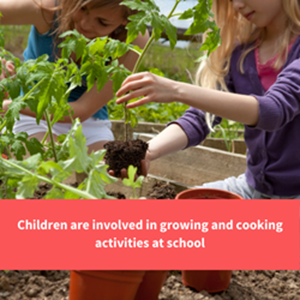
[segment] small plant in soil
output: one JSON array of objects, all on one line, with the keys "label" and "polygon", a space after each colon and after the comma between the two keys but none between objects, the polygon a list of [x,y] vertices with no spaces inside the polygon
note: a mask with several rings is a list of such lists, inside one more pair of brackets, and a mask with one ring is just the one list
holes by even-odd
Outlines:
[{"label": "small plant in soil", "polygon": [[[193,23],[185,34],[196,34],[210,30],[207,38],[201,49],[210,52],[217,47],[219,40],[219,31],[214,22],[210,21],[211,0],[199,0],[194,8],[181,13],[174,13],[181,0],[176,0],[168,16],[161,15],[159,9],[153,0],[134,0],[121,3],[139,12],[131,17],[127,26],[128,32],[126,43],[106,37],[89,40],[75,30],[66,32],[60,36],[62,43],[58,46],[61,50],[59,60],[49,63],[47,55],[22,63],[8,51],[5,50],[5,40],[0,26],[0,58],[14,61],[16,75],[9,76],[0,82],[0,108],[6,98],[12,99],[7,112],[0,114],[0,154],[6,153],[7,157],[0,155],[0,199],[30,199],[41,184],[47,183],[51,189],[42,197],[46,199],[98,199],[113,198],[105,192],[105,186],[117,180],[108,174],[107,169],[119,168],[114,171],[118,175],[120,168],[126,167],[123,162],[128,160],[127,164],[137,167],[137,173],[140,174],[140,160],[144,158],[147,147],[143,142],[133,142],[128,141],[125,148],[119,145],[113,147],[110,143],[106,146],[107,152],[102,150],[88,154],[86,143],[79,120],[73,120],[71,107],[68,103],[69,94],[76,87],[82,85],[82,77],[86,77],[88,91],[96,84],[99,92],[108,80],[112,80],[114,93],[118,90],[126,77],[132,73],[119,63],[118,58],[122,56],[128,51],[132,51],[138,54],[139,58],[133,71],[136,72],[152,41],[159,39],[164,29],[169,37],[171,48],[174,48],[177,41],[176,28],[170,23],[169,19],[178,15],[182,19],[194,18]],[[23,132],[14,134],[12,130],[16,119],[20,118],[20,111],[27,107],[35,113],[37,125],[42,119],[47,122],[48,130],[41,142],[34,138],[28,139],[28,135]],[[52,130],[53,125],[65,117],[70,115],[73,125],[69,133],[58,137],[58,142],[54,141]],[[140,33],[145,34],[148,23],[153,27],[152,34],[144,50],[130,44]],[[77,187],[63,183],[75,172],[87,174],[87,178]],[[127,111],[124,104],[125,125],[129,123],[134,126],[137,121],[133,111]],[[76,60],[81,62],[80,67],[70,58],[72,53],[76,55]],[[117,162],[115,157],[117,152],[121,153],[121,163]],[[103,164],[104,155],[111,166]],[[137,148],[141,146],[141,154],[137,154]],[[24,160],[26,153],[31,155]]]},{"label": "small plant in soil", "polygon": [[[128,33],[127,42],[132,42],[141,31],[144,35],[149,22],[153,28],[151,36],[144,49],[142,50],[134,68],[132,74],[138,72],[141,63],[153,41],[158,41],[163,31],[165,30],[170,42],[171,50],[175,47],[177,40],[176,28],[171,24],[170,19],[176,16],[180,16],[179,19],[188,19],[194,17],[194,22],[186,32],[186,34],[195,34],[202,33],[210,29],[211,31],[208,35],[207,39],[200,50],[208,50],[208,55],[218,45],[219,39],[219,32],[214,22],[208,21],[211,5],[211,1],[202,0],[198,0],[198,4],[194,8],[182,13],[176,13],[176,9],[178,5],[182,0],[176,0],[173,7],[167,16],[160,14],[160,10],[153,0],[147,0],[143,2],[139,1],[124,1],[121,3],[140,12],[129,18],[132,21],[127,25]],[[129,140],[127,127],[129,122],[133,128],[137,122],[133,112],[127,109],[126,104],[123,104],[124,114],[124,137],[125,141],[116,141],[110,142],[104,146],[107,151],[105,158],[106,163],[109,165],[109,169],[114,171],[116,176],[120,176],[120,170],[123,168],[127,169],[129,165],[135,165],[138,169],[137,174],[141,175],[141,166],[140,161],[145,158],[147,148],[145,145],[146,143],[140,140]],[[160,70],[156,70],[155,73],[160,75],[164,74]]]}]

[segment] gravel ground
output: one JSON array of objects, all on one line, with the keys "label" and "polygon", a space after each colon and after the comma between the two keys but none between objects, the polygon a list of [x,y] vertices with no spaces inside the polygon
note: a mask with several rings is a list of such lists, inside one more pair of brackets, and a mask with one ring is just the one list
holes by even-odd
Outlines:
[{"label": "gravel ground", "polygon": [[[234,271],[230,284],[227,290],[220,293],[210,294],[204,291],[196,292],[184,286],[181,282],[181,272],[171,271],[163,287],[159,296],[159,300],[300,300],[300,271]],[[69,271],[10,271],[7,273],[0,271],[0,300],[68,300],[69,278]]]}]

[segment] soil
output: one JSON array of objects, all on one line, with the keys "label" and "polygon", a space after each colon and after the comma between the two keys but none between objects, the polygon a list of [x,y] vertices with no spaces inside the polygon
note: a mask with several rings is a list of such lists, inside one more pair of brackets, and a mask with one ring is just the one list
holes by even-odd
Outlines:
[{"label": "soil", "polygon": [[176,195],[175,187],[171,185],[164,182],[157,182],[147,194],[146,197],[148,199],[175,199]]},{"label": "soil", "polygon": [[[300,271],[233,271],[231,282],[227,290],[216,294],[210,294],[204,291],[198,292],[184,286],[181,282],[181,275],[179,271],[171,271],[160,293],[158,300],[300,300]],[[69,271],[10,271],[7,273],[0,271],[0,300],[68,300],[69,278]]]},{"label": "soil", "polygon": [[119,178],[121,169],[126,168],[126,169],[131,165],[138,168],[136,173],[141,176],[141,167],[140,162],[145,158],[146,152],[148,148],[148,144],[140,139],[128,141],[112,141],[105,144],[104,147],[107,151],[104,158],[105,161],[109,166],[108,170],[113,170],[115,174]]}]

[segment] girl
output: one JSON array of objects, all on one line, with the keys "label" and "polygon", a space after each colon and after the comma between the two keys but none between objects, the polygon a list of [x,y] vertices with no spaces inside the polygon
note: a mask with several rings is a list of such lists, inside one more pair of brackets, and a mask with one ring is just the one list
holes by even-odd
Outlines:
[{"label": "girl", "polygon": [[192,106],[183,116],[169,126],[159,135],[149,142],[149,150],[146,157],[144,170],[146,171],[150,161],[172,152],[199,144],[209,132],[209,126],[205,121],[205,111],[216,116],[211,126],[220,123],[222,117],[243,123],[245,127],[245,139],[248,148],[246,173],[236,178],[229,178],[222,181],[205,184],[204,186],[227,190],[240,194],[244,199],[259,198],[300,198],[300,137],[299,133],[300,121],[300,0],[214,0],[213,7],[216,22],[221,29],[222,44],[199,69],[198,80],[201,87],[173,81],[147,73],[136,74],[127,78],[117,94],[120,98],[116,103],[121,103],[140,96],[146,97],[127,105],[131,108],[150,102],[168,103],[178,101]]},{"label": "girl", "polygon": [[[48,54],[51,61],[55,60],[57,53],[56,47],[59,35],[64,31],[75,29],[87,38],[92,39],[98,37],[109,36],[125,42],[127,17],[134,12],[120,4],[121,0],[17,0],[0,0],[0,11],[3,16],[1,20],[1,24],[33,24],[29,37],[27,48],[24,53],[25,60],[34,59],[44,54]],[[71,92],[69,100],[74,112],[73,118],[80,118],[83,132],[86,137],[89,151],[101,149],[106,142],[113,139],[106,106],[107,102],[113,98],[112,81],[108,82],[98,94],[96,83],[90,91],[86,92],[86,84],[83,79],[82,85]],[[28,133],[30,137],[35,137],[41,140],[47,131],[46,122],[42,120],[40,125],[36,125],[35,114],[27,109],[21,111],[20,121],[16,121],[14,132],[24,131]],[[65,117],[64,121],[54,124],[53,131],[56,136],[68,132],[72,125],[69,117]],[[131,71],[137,59],[137,54],[129,52],[118,60]],[[133,43],[141,48],[146,44],[148,36],[139,35]],[[4,100],[3,109],[7,110],[11,100]]]}]

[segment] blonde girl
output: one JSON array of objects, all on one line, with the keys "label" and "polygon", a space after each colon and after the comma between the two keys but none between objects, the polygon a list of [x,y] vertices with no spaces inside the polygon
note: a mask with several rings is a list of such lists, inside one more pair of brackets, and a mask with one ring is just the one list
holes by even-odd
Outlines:
[{"label": "blonde girl", "polygon": [[[125,42],[127,17],[134,13],[125,6],[119,5],[122,0],[0,0],[0,12],[2,13],[1,24],[12,24],[16,25],[31,24],[32,26],[24,56],[24,60],[34,59],[44,54],[48,54],[52,62],[60,55],[57,49],[58,36],[67,30],[75,29],[89,39],[98,37],[109,36]],[[89,151],[101,149],[106,142],[113,139],[106,106],[107,102],[113,98],[112,81],[107,82],[103,88],[98,94],[96,85],[87,93],[86,83],[83,78],[82,85],[71,92],[69,100],[74,112],[73,118],[79,118],[82,123],[82,129],[87,141]],[[44,136],[47,130],[46,122],[42,120],[40,125],[36,125],[35,114],[27,108],[21,111],[20,121],[16,121],[14,132],[26,131],[30,137],[35,137],[41,140]],[[64,121],[54,124],[53,131],[55,136],[68,132],[72,125],[69,117],[65,117]],[[128,53],[120,58],[120,64],[124,64],[128,69],[132,70],[138,57],[135,53]],[[139,35],[133,43],[143,48],[147,41],[148,36]],[[11,100],[4,100],[3,109],[7,110]]]},{"label": "blonde girl", "polygon": [[169,103],[175,101],[181,102],[191,106],[182,117],[174,122],[149,143],[149,148],[144,165],[145,174],[151,160],[175,151],[199,144],[209,132],[209,127],[205,121],[205,112],[215,115],[212,126],[220,123],[222,117],[245,124],[245,139],[247,146],[247,171],[237,178],[233,177],[220,181],[206,184],[203,186],[218,188],[235,192],[246,198],[300,198],[300,137],[299,133],[300,121],[300,0],[214,0],[213,7],[216,22],[221,29],[222,44],[201,67],[198,76],[199,87],[177,82],[146,73],[137,74],[127,78],[117,95],[122,97],[116,102],[121,103],[137,97],[145,97],[127,106],[134,107],[150,102]]}]

